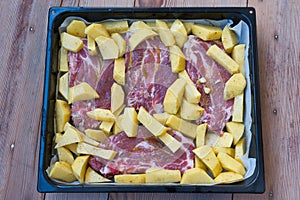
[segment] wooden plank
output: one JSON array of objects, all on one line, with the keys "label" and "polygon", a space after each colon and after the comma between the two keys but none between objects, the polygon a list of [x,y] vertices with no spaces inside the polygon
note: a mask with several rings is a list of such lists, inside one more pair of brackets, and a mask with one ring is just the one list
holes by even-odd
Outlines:
[{"label": "wooden plank", "polygon": [[60,194],[52,193],[47,193],[45,199],[46,200],[64,200],[68,199],[77,200],[81,200],[86,199],[91,200],[95,199],[100,200],[108,200],[108,193],[94,193],[90,194],[86,193],[58,193]]},{"label": "wooden plank", "polygon": [[[133,7],[134,5],[134,0],[105,0],[101,1],[97,0],[80,0],[79,6],[88,7]],[[65,1],[67,0],[63,0]]]},{"label": "wooden plank", "polygon": [[0,82],[0,112],[1,116],[0,129],[0,152],[1,156],[0,167],[0,199],[42,199],[44,195],[37,192],[37,173],[39,146],[39,121],[41,117],[42,95],[43,88],[46,35],[47,17],[48,9],[50,5],[59,5],[59,1],[50,1],[31,0],[25,1],[1,2],[0,20],[1,38],[0,42],[1,46],[0,61],[1,59]]},{"label": "wooden plank", "polygon": [[299,1],[278,0],[274,1],[249,1],[249,6],[255,7],[257,16],[258,49],[260,78],[261,104],[264,150],[264,158],[266,185],[266,192],[261,195],[235,194],[233,199],[295,199],[299,199],[300,195],[300,184],[298,179],[300,172],[300,138],[298,133],[300,132],[300,120],[299,111],[300,107],[299,94],[299,88],[300,70],[299,66],[300,58],[299,34],[300,28],[300,19],[298,14],[300,7]]},{"label": "wooden plank", "polygon": [[206,7],[204,6],[210,7],[214,7],[227,6],[225,7],[234,6],[238,7],[241,6],[246,6],[247,2],[246,0],[218,0],[211,2],[213,1],[201,0],[174,0],[170,1],[164,0],[135,0],[136,3],[134,4],[138,7],[199,7]]}]

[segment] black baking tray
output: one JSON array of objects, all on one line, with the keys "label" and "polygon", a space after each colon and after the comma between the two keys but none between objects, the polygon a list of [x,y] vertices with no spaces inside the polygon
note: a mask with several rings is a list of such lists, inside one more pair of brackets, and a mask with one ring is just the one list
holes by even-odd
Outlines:
[{"label": "black baking tray", "polygon": [[[86,8],[78,7],[74,8],[66,7],[53,7],[49,9],[48,21],[47,38],[46,61],[45,66],[44,89],[41,130],[39,162],[38,171],[38,183],[37,188],[39,192],[168,192],[189,193],[193,192],[197,193],[201,192],[216,193],[263,193],[265,190],[262,135],[260,105],[258,57],[257,52],[256,21],[255,8],[228,7],[224,8],[146,8]],[[73,185],[59,184],[51,180],[46,173],[47,168],[53,155],[53,137],[55,133],[54,128],[54,104],[56,96],[57,66],[57,54],[59,47],[59,35],[58,28],[68,16],[76,16],[81,17],[90,22],[95,22],[107,19],[121,19],[125,18],[130,19],[211,19],[215,20],[226,19],[231,19],[235,24],[242,20],[248,24],[250,33],[249,56],[250,75],[253,106],[252,107],[252,115],[253,123],[251,129],[253,134],[252,141],[250,148],[250,156],[256,158],[256,169],[252,176],[241,182],[227,185],[202,186],[188,185],[109,185],[105,184],[101,185]]]}]

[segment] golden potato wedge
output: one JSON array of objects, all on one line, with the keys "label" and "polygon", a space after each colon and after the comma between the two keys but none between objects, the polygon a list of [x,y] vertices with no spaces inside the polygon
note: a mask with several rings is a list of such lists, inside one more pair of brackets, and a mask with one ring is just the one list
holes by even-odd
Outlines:
[{"label": "golden potato wedge", "polygon": [[208,50],[206,53],[206,54],[222,66],[229,72],[232,74],[238,73],[239,71],[239,65],[228,55],[216,45],[212,45]]},{"label": "golden potato wedge", "polygon": [[181,174],[179,170],[168,170],[156,168],[151,168],[147,170],[146,171],[146,183],[165,183],[180,182],[181,178]]},{"label": "golden potato wedge", "polygon": [[83,47],[84,45],[83,41],[79,38],[70,34],[69,34],[65,32],[63,32],[62,34],[61,32],[60,38],[61,36],[61,41],[62,47],[69,51],[76,52],[80,51]]},{"label": "golden potato wedge", "polygon": [[56,131],[60,133],[61,132],[63,132],[65,124],[70,120],[70,118],[71,112],[70,107],[67,102],[63,101],[64,100],[59,100],[57,99],[55,104],[56,118]]},{"label": "golden potato wedge", "polygon": [[59,50],[58,54],[59,60],[59,64],[58,62],[59,67],[59,71],[63,72],[67,72],[69,71],[68,60],[68,54],[67,50],[63,47],[62,46]]},{"label": "golden potato wedge", "polygon": [[174,153],[182,146],[182,143],[175,139],[174,137],[167,133],[165,133],[163,134],[158,136],[159,139]]},{"label": "golden potato wedge", "polygon": [[165,125],[166,125],[166,122],[168,118],[168,117],[171,115],[166,112],[163,113],[157,113],[153,114],[153,117],[162,124]]},{"label": "golden potato wedge", "polygon": [[57,150],[59,161],[63,161],[71,165],[73,164],[74,160],[74,158],[71,152],[71,151],[64,147],[58,147]]},{"label": "golden potato wedge", "polygon": [[113,113],[117,110],[124,104],[124,100],[125,94],[122,87],[116,83],[113,83],[112,87],[111,85],[111,112]]},{"label": "golden potato wedge", "polygon": [[241,155],[242,157],[246,152],[246,148],[245,144],[246,146],[245,142],[246,142],[245,138],[241,138],[243,139],[240,139],[238,143],[236,144],[235,149],[235,159],[240,162],[240,163],[244,165],[244,164],[241,159]]},{"label": "golden potato wedge", "polygon": [[59,142],[63,135],[62,133],[56,133],[55,136],[55,143],[58,143]]},{"label": "golden potato wedge", "polygon": [[68,103],[70,104],[75,102],[87,100],[99,98],[99,96],[97,92],[87,83],[85,82],[83,82],[81,83],[70,88],[69,87],[68,99]]},{"label": "golden potato wedge", "polygon": [[114,67],[113,76],[114,79],[118,84],[123,85],[125,84],[125,62],[124,58],[117,58],[119,59],[115,59],[114,63]]},{"label": "golden potato wedge", "polygon": [[111,134],[111,130],[114,124],[114,121],[102,121],[99,127],[99,129],[105,132],[107,136],[110,136]]},{"label": "golden potato wedge", "polygon": [[84,155],[86,156],[80,156],[76,157],[76,158],[71,166],[72,168],[73,173],[77,180],[82,184],[84,183],[84,180],[87,167],[89,158],[89,155]]},{"label": "golden potato wedge", "polygon": [[200,38],[205,41],[212,40],[216,40],[221,38],[222,33],[222,29],[219,27],[207,25],[201,24],[193,24],[192,29],[192,33]]},{"label": "golden potato wedge", "polygon": [[122,121],[124,117],[124,114],[120,114],[122,115],[119,115],[116,119],[113,129],[113,134],[117,134],[123,131],[122,125]]},{"label": "golden potato wedge", "polygon": [[225,84],[224,93],[224,100],[228,100],[239,95],[243,93],[246,86],[246,80],[244,76],[240,73],[236,73],[238,74],[234,74]]},{"label": "golden potato wedge", "polygon": [[130,27],[129,30],[131,32],[135,32],[141,29],[145,29],[152,30],[152,28],[144,22],[142,21],[135,21],[137,22],[133,22]]},{"label": "golden potato wedge", "polygon": [[90,167],[88,167],[85,174],[85,182],[88,183],[96,183],[107,182],[111,182],[111,180],[106,178],[102,176],[96,172]]},{"label": "golden potato wedge", "polygon": [[70,24],[67,26],[66,31],[68,33],[75,36],[82,37],[82,38],[86,37],[85,31],[86,25],[83,21],[77,20],[72,20]]},{"label": "golden potato wedge", "polygon": [[156,27],[161,40],[164,44],[164,45],[168,47],[168,46],[172,46],[175,44],[175,40],[174,37],[171,32],[166,22],[165,22],[161,20],[156,20]]},{"label": "golden potato wedge", "polygon": [[180,182],[180,184],[209,184],[214,183],[214,181],[203,169],[199,168],[193,168],[185,171]]},{"label": "golden potato wedge", "polygon": [[68,149],[73,153],[78,156],[80,154],[77,152],[77,148],[78,144],[77,143],[73,143],[71,144],[63,146]]},{"label": "golden potato wedge", "polygon": [[107,136],[103,131],[99,130],[89,129],[87,129],[84,131],[86,135],[87,136],[92,139],[98,142],[103,142],[107,140]]},{"label": "golden potato wedge", "polygon": [[163,102],[164,108],[164,110],[170,114],[176,114],[178,111],[181,104],[182,99],[184,92],[186,82],[184,79],[180,78],[179,78],[168,88]]},{"label": "golden potato wedge", "polygon": [[200,159],[199,157],[195,156],[194,162],[195,162],[194,166],[195,164],[195,168],[200,168],[206,171],[207,169],[205,165]]},{"label": "golden potato wedge", "polygon": [[106,22],[102,23],[106,29],[110,34],[115,33],[119,33],[126,32],[128,29],[128,22],[125,20],[120,21]]},{"label": "golden potato wedge", "polygon": [[217,157],[223,168],[229,171],[233,172],[238,173],[244,176],[246,172],[244,166],[239,162],[227,154],[222,152],[219,152]]},{"label": "golden potato wedge", "polygon": [[227,147],[220,147],[214,146],[212,147],[215,154],[218,155],[219,152],[222,152],[227,154],[231,156],[232,157],[236,156],[235,155],[235,150],[233,148]]},{"label": "golden potato wedge", "polygon": [[181,50],[178,46],[174,45],[169,47],[170,54],[170,58],[172,71],[173,73],[177,73],[185,69],[185,66],[186,62],[185,57]]},{"label": "golden potato wedge", "polygon": [[183,22],[185,28],[188,35],[192,32],[192,27],[194,24],[194,22]]},{"label": "golden potato wedge", "polygon": [[203,146],[202,146],[193,150],[193,151],[197,157],[198,156],[200,159],[207,167],[211,172],[214,177],[217,177],[222,171],[222,167],[219,161],[214,153],[212,149],[209,145],[205,145]]},{"label": "golden potato wedge", "polygon": [[180,20],[176,19],[172,24],[170,30],[173,35],[177,45],[181,48],[182,48],[184,44],[187,40],[187,32],[184,25]]},{"label": "golden potato wedge", "polygon": [[137,134],[138,128],[138,124],[137,113],[133,107],[126,107],[124,110],[124,116],[121,124],[122,128],[128,137],[135,137]]},{"label": "golden potato wedge", "polygon": [[126,42],[123,38],[119,33],[113,33],[111,36],[111,37],[115,42],[119,48],[119,57],[121,57],[125,54],[126,50]]},{"label": "golden potato wedge", "polygon": [[219,183],[228,184],[229,183],[238,182],[244,180],[244,177],[240,174],[233,172],[223,172],[219,174],[214,180],[214,182]]},{"label": "golden potato wedge", "polygon": [[119,56],[119,48],[115,41],[112,39],[107,37],[101,36],[99,36],[95,38],[95,40],[98,45],[101,55],[103,59],[103,60],[114,59],[118,58]]},{"label": "golden potato wedge", "polygon": [[111,36],[109,34],[105,27],[101,24],[97,24],[93,23],[94,24],[91,24],[87,27],[85,29],[85,33],[90,36],[94,39],[95,39],[100,36],[109,37]]},{"label": "golden potato wedge", "polygon": [[214,146],[219,147],[231,147],[231,146],[233,142],[233,135],[227,132],[224,132],[222,136],[220,137],[219,138],[217,142]]},{"label": "golden potato wedge", "polygon": [[68,100],[69,86],[69,73],[65,73],[64,75],[59,78],[59,85],[58,87],[59,91],[66,100]]},{"label": "golden potato wedge", "polygon": [[61,161],[59,162],[55,162],[53,166],[51,168],[49,175],[50,178],[52,178],[67,182],[72,182],[76,180],[76,178],[73,174],[72,170],[71,165],[65,162]]},{"label": "golden potato wedge", "polygon": [[94,38],[89,35],[87,37],[87,41],[88,51],[89,55],[93,56],[97,55],[96,43]]},{"label": "golden potato wedge", "polygon": [[232,121],[237,122],[243,122],[244,103],[244,93],[241,94],[234,97],[233,112],[232,117]]},{"label": "golden potato wedge", "polygon": [[201,94],[198,90],[194,84],[191,84],[187,83],[185,87],[184,97],[185,97],[188,102],[194,104],[198,104],[200,102]]},{"label": "golden potato wedge", "polygon": [[196,147],[199,147],[205,145],[205,137],[207,129],[207,123],[203,123],[205,124],[198,125],[196,131]]},{"label": "golden potato wedge", "polygon": [[130,49],[131,51],[135,50],[138,45],[144,41],[157,35],[157,33],[153,32],[150,27],[150,29],[139,29],[130,37],[129,41]]},{"label": "golden potato wedge", "polygon": [[155,136],[159,136],[164,134],[167,132],[167,128],[161,124],[151,115],[147,112],[143,106],[141,106],[137,115],[137,117],[138,121],[144,125],[146,129],[147,129]]},{"label": "golden potato wedge", "polygon": [[116,118],[113,113],[109,110],[107,109],[97,108],[91,111],[87,112],[86,111],[87,116],[93,119],[98,120],[109,122],[114,122]]},{"label": "golden potato wedge", "polygon": [[184,70],[178,73],[178,77],[184,79],[188,84],[193,85],[194,85],[193,81],[191,80],[186,70]]},{"label": "golden potato wedge", "polygon": [[112,160],[116,155],[118,153],[112,150],[102,149],[103,148],[93,146],[89,144],[83,142],[79,142],[77,146],[77,152],[81,154],[85,154],[97,156],[108,160]]},{"label": "golden potato wedge", "polygon": [[115,182],[120,183],[138,184],[139,184],[147,182],[146,181],[146,174],[122,174],[120,175],[115,175],[114,178]]},{"label": "golden potato wedge", "polygon": [[235,46],[234,47],[232,51],[231,55],[233,59],[234,60],[238,63],[239,67],[239,71],[245,76],[244,61],[245,57],[244,53],[245,55],[245,49],[246,45],[244,44],[240,44]]},{"label": "golden potato wedge", "polygon": [[228,25],[226,25],[223,30],[222,33],[222,38],[221,36],[222,43],[224,48],[227,53],[231,53],[233,48],[236,44],[238,44],[239,41],[237,36],[233,30],[230,30]]},{"label": "golden potato wedge", "polygon": [[220,137],[220,136],[216,134],[211,132],[207,132],[205,136],[205,145],[215,146],[218,141]]},{"label": "golden potato wedge", "polygon": [[242,137],[244,132],[244,128],[245,128],[244,124],[235,122],[227,122],[226,125],[226,130],[233,135],[233,143],[235,146]]},{"label": "golden potato wedge", "polygon": [[170,115],[170,116],[167,121],[166,124],[168,126],[175,130],[176,130],[193,139],[196,137],[197,127],[197,125],[184,120],[174,115]]},{"label": "golden potato wedge", "polygon": [[57,144],[56,144],[55,148],[61,147],[64,146],[71,144],[76,143],[83,141],[83,139],[79,131],[74,127],[71,127],[67,128],[65,132]]},{"label": "golden potato wedge", "polygon": [[78,130],[78,131],[80,134],[83,140],[83,142],[84,142],[91,145],[95,146],[99,146],[99,142],[97,142],[97,141],[92,139],[83,133]]},{"label": "golden potato wedge", "polygon": [[188,102],[187,100],[183,99],[182,102],[180,110],[180,115],[182,119],[189,120],[196,120],[200,118],[203,114],[204,110],[204,108],[203,108],[197,104],[193,104]]}]

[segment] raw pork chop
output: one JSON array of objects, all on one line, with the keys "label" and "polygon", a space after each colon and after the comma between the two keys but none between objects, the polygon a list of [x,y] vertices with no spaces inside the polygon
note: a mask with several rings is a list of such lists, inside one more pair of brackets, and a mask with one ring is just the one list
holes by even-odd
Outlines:
[{"label": "raw pork chop", "polygon": [[84,48],[77,53],[71,52],[68,53],[69,69],[69,83],[70,87],[78,84],[82,82],[86,82],[92,87],[96,90],[100,97],[99,99],[91,100],[76,102],[72,104],[72,113],[71,115],[74,126],[83,131],[88,128],[98,128],[101,122],[90,118],[85,113],[96,108],[101,108],[110,109],[110,93],[111,87],[113,83],[113,61],[111,60],[103,62],[103,68],[101,72],[99,57],[89,55],[85,38],[84,41]]},{"label": "raw pork chop", "polygon": [[[230,73],[226,71],[223,67],[219,65],[206,55],[206,52],[210,46],[217,42],[206,42],[196,37],[191,35],[188,39],[183,48],[183,51],[186,57],[187,62],[186,65],[186,69],[190,77],[197,87],[201,94],[200,104],[205,110],[203,116],[197,122],[198,124],[203,123],[208,123],[208,130],[217,133],[222,134],[222,131],[226,123],[230,118],[232,113],[231,113],[233,102],[232,100],[226,101],[223,98],[224,87],[226,82],[230,77]],[[199,79],[203,77],[207,80],[205,84],[200,84]],[[210,93],[205,95],[204,91],[204,87],[210,88]],[[217,45],[222,45],[218,43]]]},{"label": "raw pork chop", "polygon": [[168,87],[176,80],[177,76],[176,74],[172,73],[171,68],[169,57],[169,52],[167,47],[163,45],[158,36],[151,39],[146,40],[136,47],[135,51],[129,51],[125,54],[126,72],[126,79],[125,92],[127,96],[126,99],[126,105],[130,107],[134,107],[137,111],[141,106],[144,106],[146,110],[152,114],[155,113],[160,113],[164,111],[163,106],[163,101]]},{"label": "raw pork chop", "polygon": [[195,147],[192,139],[187,138],[177,131],[170,131],[168,132],[183,144],[181,148],[174,153],[173,153],[160,141],[156,138],[143,126],[139,126],[137,137],[131,138],[127,137],[125,133],[121,132],[120,134],[111,136],[108,140],[101,144],[101,147],[113,150],[117,152],[116,157],[112,160],[106,160],[99,157],[91,157],[89,161],[90,166],[98,171],[106,177],[110,177],[117,174],[144,173],[148,168],[157,167],[166,169],[179,170],[183,172],[188,169],[193,168],[194,164],[193,162],[194,158],[192,151]]}]

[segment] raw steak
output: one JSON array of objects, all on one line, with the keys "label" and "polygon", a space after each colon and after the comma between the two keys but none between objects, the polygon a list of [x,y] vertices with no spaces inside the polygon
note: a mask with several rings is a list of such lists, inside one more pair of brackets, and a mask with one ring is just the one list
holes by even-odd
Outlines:
[{"label": "raw steak", "polygon": [[148,111],[152,114],[155,113],[160,113],[164,111],[163,106],[163,100],[168,87],[175,81],[177,77],[176,74],[172,73],[170,64],[168,48],[163,45],[158,36],[151,39],[146,40],[136,47],[135,51],[129,51],[125,54],[126,72],[126,83],[124,88],[126,95],[126,105],[130,107],[134,107],[137,111],[142,105]]},{"label": "raw steak", "polygon": [[111,87],[113,83],[113,61],[111,60],[103,62],[102,71],[101,70],[99,56],[89,56],[85,38],[84,41],[84,48],[77,53],[71,52],[68,53],[69,69],[69,83],[70,87],[78,84],[82,82],[86,82],[96,90],[100,97],[99,99],[83,101],[73,103],[71,108],[72,112],[71,116],[74,126],[83,131],[88,128],[98,128],[101,122],[90,118],[85,113],[96,108],[101,108],[110,109],[110,93]]},{"label": "raw steak", "polygon": [[156,138],[143,126],[139,126],[137,137],[131,138],[127,137],[123,131],[121,134],[111,136],[108,140],[101,144],[102,147],[106,149],[111,149],[117,152],[116,157],[112,160],[106,160],[99,157],[90,157],[89,163],[93,169],[97,170],[106,177],[110,177],[117,174],[144,173],[148,169],[152,167],[157,167],[167,169],[180,170],[181,172],[194,167],[194,155],[192,151],[195,147],[192,139],[187,138],[177,131],[169,131],[170,134],[174,136],[177,140],[182,142],[182,147],[173,154],[160,140]]},{"label": "raw steak", "polygon": [[[186,57],[187,62],[186,65],[186,69],[190,77],[197,87],[201,94],[200,104],[205,110],[203,116],[197,122],[198,124],[203,123],[208,123],[208,130],[222,135],[222,131],[226,123],[229,119],[231,117],[232,111],[233,100],[225,101],[223,98],[224,88],[226,81],[231,77],[230,73],[226,71],[223,67],[218,64],[205,54],[210,46],[216,43],[220,46],[221,44],[216,41],[206,42],[196,37],[191,35],[188,39],[183,48],[183,51]],[[211,91],[208,95],[204,93],[204,87],[207,87],[211,89]],[[207,80],[205,84],[200,84],[199,79],[203,77]]]}]

